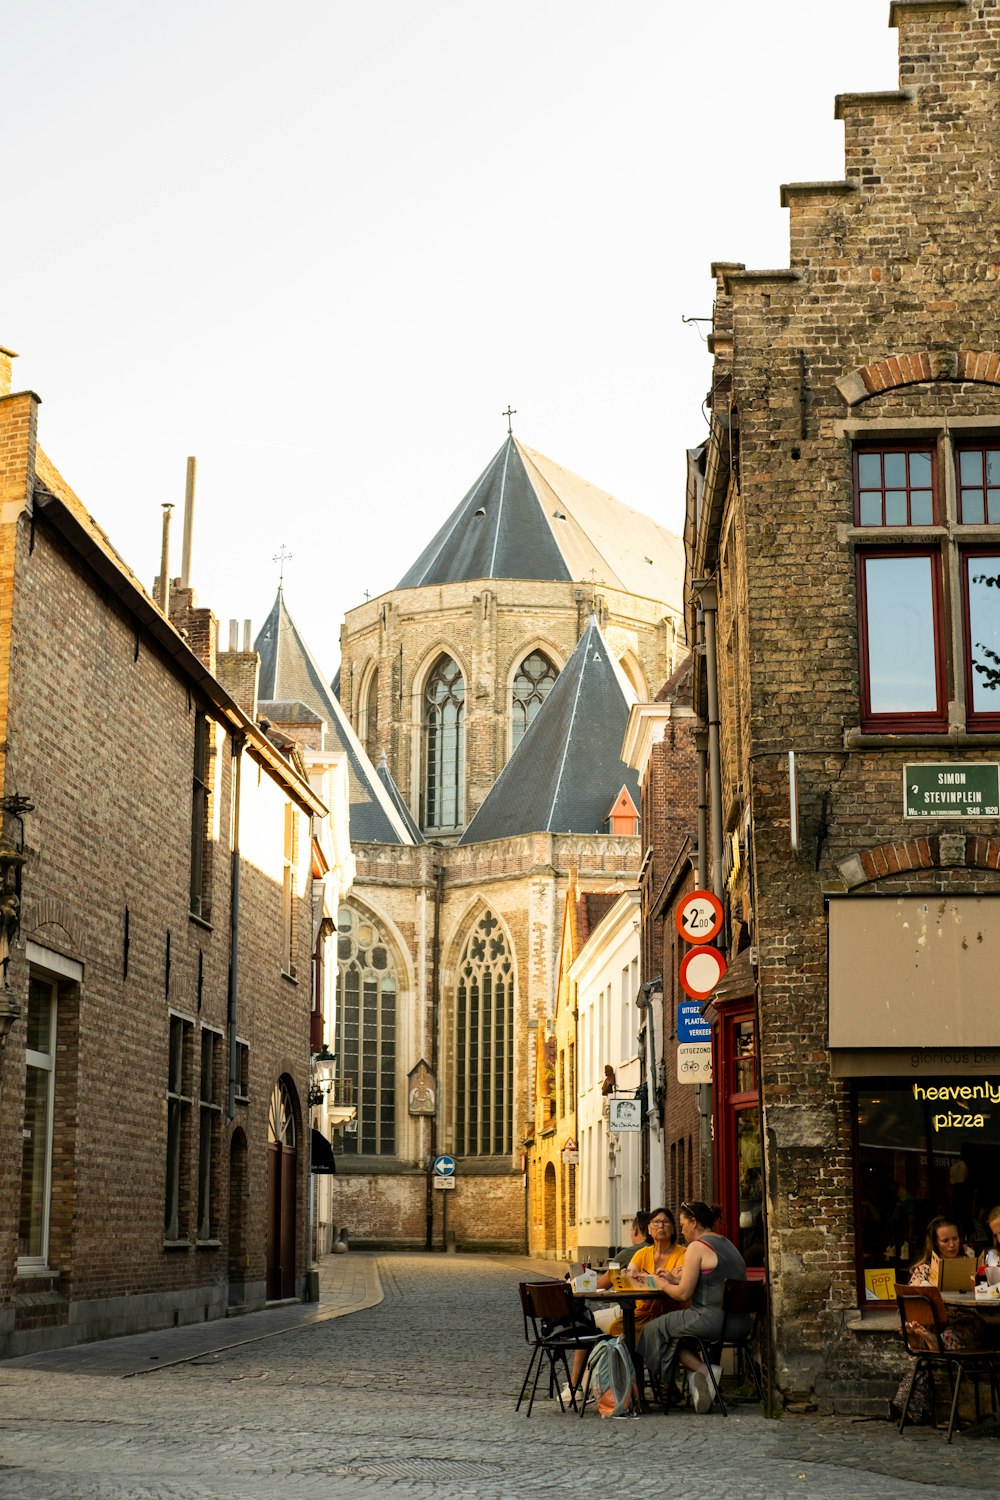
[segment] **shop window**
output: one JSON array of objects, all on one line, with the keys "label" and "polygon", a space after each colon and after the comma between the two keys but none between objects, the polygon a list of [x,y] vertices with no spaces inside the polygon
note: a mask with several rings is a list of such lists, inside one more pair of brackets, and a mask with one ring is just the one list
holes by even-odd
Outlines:
[{"label": "shop window", "polygon": [[18,1253],[20,1267],[44,1266],[48,1263],[50,1217],[57,1016],[57,988],[55,982],[33,975],[29,978],[25,1058],[25,1098],[23,1122]]},{"label": "shop window", "polygon": [[[956,443],[945,433],[934,444],[862,446],[855,451],[855,502],[862,727],[873,732],[943,732],[949,728],[949,703],[968,731],[996,731],[1000,726],[1000,448],[981,441]],[[944,464],[954,473],[954,485],[940,482]],[[953,660],[953,641],[957,642],[961,659]],[[992,543],[982,534],[997,527]]]},{"label": "shop window", "polygon": [[427,680],[423,698],[423,827],[425,831],[450,831],[461,827],[464,821],[465,715],[465,685],[459,665],[451,657],[441,656]]},{"label": "shop window", "polygon": [[353,1131],[345,1132],[344,1153],[353,1155],[392,1156],[396,1151],[397,980],[392,952],[372,918],[348,906],[341,906],[338,917],[337,1043],[339,1078],[346,1091],[350,1087],[357,1111]]},{"label": "shop window", "polygon": [[986,1217],[998,1198],[996,1168],[1000,1143],[1000,1078],[955,1076],[910,1080],[867,1080],[856,1085],[854,1094],[857,1136],[856,1185],[856,1225],[862,1271],[889,1270],[897,1279],[905,1279],[909,1266],[921,1256],[927,1224],[940,1214],[955,1222],[967,1242],[980,1248],[989,1242]]},{"label": "shop window", "polygon": [[459,966],[456,992],[455,1043],[455,1150],[461,1156],[507,1155],[513,1148],[513,1055],[514,990],[513,967],[502,928],[493,913],[487,910],[478,920],[467,941]]}]

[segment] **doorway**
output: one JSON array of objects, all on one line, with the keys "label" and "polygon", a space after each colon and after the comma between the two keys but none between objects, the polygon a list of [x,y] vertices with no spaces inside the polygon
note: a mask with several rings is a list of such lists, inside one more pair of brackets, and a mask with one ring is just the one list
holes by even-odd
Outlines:
[{"label": "doorway", "polygon": [[297,1183],[297,1138],[293,1097],[288,1081],[283,1077],[278,1082],[271,1096],[268,1121],[268,1199],[266,1296],[269,1301],[284,1300],[295,1296],[296,1201]]}]

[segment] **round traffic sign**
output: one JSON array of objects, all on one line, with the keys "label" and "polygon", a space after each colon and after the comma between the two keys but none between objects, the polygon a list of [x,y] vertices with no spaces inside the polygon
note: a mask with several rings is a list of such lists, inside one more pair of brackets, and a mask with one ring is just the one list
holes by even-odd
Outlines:
[{"label": "round traffic sign", "polygon": [[434,1176],[443,1177],[453,1177],[456,1169],[456,1164],[453,1157],[446,1155],[440,1155],[434,1160],[433,1167]]},{"label": "round traffic sign", "polygon": [[712,941],[723,928],[723,908],[721,902],[712,892],[705,890],[695,890],[686,896],[675,911],[675,923],[679,934],[687,942],[700,945]]},{"label": "round traffic sign", "polygon": [[707,999],[726,971],[727,965],[723,954],[715,948],[696,946],[686,953],[679,966],[679,977],[682,987],[689,996],[700,1001]]}]

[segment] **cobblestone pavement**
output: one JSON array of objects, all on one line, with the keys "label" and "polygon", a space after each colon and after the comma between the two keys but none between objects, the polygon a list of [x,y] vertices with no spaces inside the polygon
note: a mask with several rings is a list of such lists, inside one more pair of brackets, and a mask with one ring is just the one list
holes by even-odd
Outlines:
[{"label": "cobblestone pavement", "polygon": [[900,1436],[890,1424],[811,1416],[769,1420],[747,1406],[727,1418],[678,1410],[631,1420],[603,1421],[589,1412],[583,1422],[542,1398],[529,1420],[513,1408],[527,1359],[516,1293],[517,1281],[547,1268],[511,1257],[398,1255],[375,1258],[354,1253],[324,1262],[319,1307],[278,1309],[243,1319],[86,1346],[0,1364],[0,1500],[300,1500],[375,1495],[388,1487],[407,1497],[483,1496],[484,1500],[621,1492],[651,1485],[720,1500],[839,1500],[885,1496],[905,1500],[996,1495],[997,1445],[919,1429]]}]

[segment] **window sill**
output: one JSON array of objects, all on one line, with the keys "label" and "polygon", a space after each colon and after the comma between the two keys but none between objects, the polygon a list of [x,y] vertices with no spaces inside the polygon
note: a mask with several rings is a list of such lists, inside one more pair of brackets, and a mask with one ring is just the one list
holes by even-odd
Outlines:
[{"label": "window sill", "polygon": [[18,1262],[16,1268],[15,1276],[17,1281],[36,1280],[46,1278],[57,1282],[60,1276],[59,1271],[46,1264],[26,1264]]},{"label": "window sill", "polygon": [[944,730],[939,731],[917,730],[913,732],[876,732],[854,728],[845,730],[843,739],[844,749],[853,750],[905,748],[983,748],[1000,746],[1000,730],[984,730],[974,733],[964,730]]},{"label": "window sill", "polygon": [[281,977],[291,983],[297,985],[299,984],[299,980],[297,974],[283,969],[281,971]]},{"label": "window sill", "polygon": [[207,931],[214,931],[211,921],[206,919],[192,911],[189,911],[189,920],[196,925]]},{"label": "window sill", "polygon": [[177,1250],[188,1250],[192,1248],[192,1242],[188,1239],[178,1239],[174,1240],[168,1239],[163,1240],[163,1249],[168,1251]]},{"label": "window sill", "polygon": [[216,1250],[221,1249],[221,1240],[214,1238],[200,1239],[196,1242],[196,1249],[201,1250]]}]

